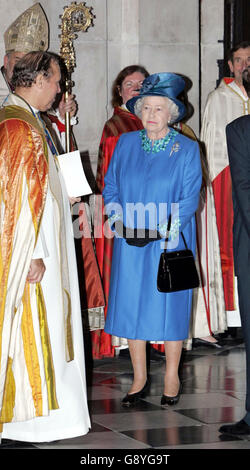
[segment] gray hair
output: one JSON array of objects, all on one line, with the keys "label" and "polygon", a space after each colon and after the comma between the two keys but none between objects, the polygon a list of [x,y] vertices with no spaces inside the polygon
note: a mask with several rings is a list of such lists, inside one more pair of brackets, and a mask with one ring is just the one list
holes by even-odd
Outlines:
[{"label": "gray hair", "polygon": [[[179,115],[179,110],[177,105],[170,99],[166,97],[162,97],[167,101],[168,110],[170,114],[170,119],[168,123],[170,124],[175,122],[178,119]],[[141,119],[143,101],[146,96],[145,97],[139,98],[136,102],[134,107],[134,111],[136,115]]]}]

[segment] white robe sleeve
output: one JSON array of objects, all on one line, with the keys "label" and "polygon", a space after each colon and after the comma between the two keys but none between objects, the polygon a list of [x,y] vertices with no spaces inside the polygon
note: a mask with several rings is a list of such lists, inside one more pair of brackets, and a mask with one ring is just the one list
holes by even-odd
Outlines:
[{"label": "white robe sleeve", "polygon": [[48,257],[49,255],[49,253],[47,247],[44,231],[42,225],[41,225],[35,248],[33,254],[32,259],[43,259]]}]

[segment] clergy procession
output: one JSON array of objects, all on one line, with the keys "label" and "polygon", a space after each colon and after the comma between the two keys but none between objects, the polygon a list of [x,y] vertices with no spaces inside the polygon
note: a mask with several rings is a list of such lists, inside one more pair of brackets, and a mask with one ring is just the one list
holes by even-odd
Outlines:
[{"label": "clergy procession", "polygon": [[[71,152],[80,156],[75,135],[78,108],[85,105],[78,102],[72,91],[70,55],[66,47],[59,52],[50,48],[50,27],[46,13],[39,3],[35,3],[16,17],[3,33],[4,50],[0,78],[0,347],[0,447],[12,442],[47,443],[77,438],[87,439],[93,427],[91,413],[95,414],[94,405],[89,409],[88,378],[91,372],[89,358],[95,365],[114,360],[119,374],[124,360],[131,368],[131,380],[119,402],[121,412],[138,411],[153,389],[150,368],[163,367],[163,376],[158,406],[162,412],[175,409],[183,397],[182,354],[203,351],[213,354],[223,351],[224,340],[231,331],[242,331],[246,356],[246,379],[245,408],[236,420],[225,420],[217,429],[218,434],[234,438],[250,436],[250,357],[249,286],[250,226],[249,214],[250,162],[249,127],[250,95],[250,41],[233,45],[228,60],[231,76],[223,78],[206,99],[199,137],[187,122],[188,107],[184,95],[186,85],[183,76],[159,64],[158,72],[152,73],[144,65],[127,63],[112,80],[111,96],[112,112],[100,132],[95,184],[89,192],[69,190],[70,178],[76,178],[71,187],[77,186],[77,171],[63,171],[62,156],[70,163]],[[88,17],[88,8],[73,2],[75,26]]]}]

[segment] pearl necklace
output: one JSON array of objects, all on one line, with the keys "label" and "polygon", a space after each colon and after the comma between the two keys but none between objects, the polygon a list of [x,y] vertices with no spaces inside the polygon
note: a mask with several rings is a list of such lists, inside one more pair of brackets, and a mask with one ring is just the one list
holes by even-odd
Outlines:
[{"label": "pearl necklace", "polygon": [[178,132],[172,128],[169,132],[165,137],[158,140],[153,141],[147,137],[146,131],[147,130],[143,129],[140,132],[140,134],[142,142],[142,147],[146,153],[157,153],[165,150],[167,146],[171,139],[174,139]]}]

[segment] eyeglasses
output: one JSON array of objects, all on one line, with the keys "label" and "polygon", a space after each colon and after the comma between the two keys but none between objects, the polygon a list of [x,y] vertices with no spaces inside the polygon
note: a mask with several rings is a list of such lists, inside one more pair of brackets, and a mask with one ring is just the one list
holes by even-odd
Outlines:
[{"label": "eyeglasses", "polygon": [[122,86],[126,88],[131,88],[135,86],[141,88],[143,81],[144,80],[139,80],[141,81],[128,81],[124,83],[123,84]]}]

